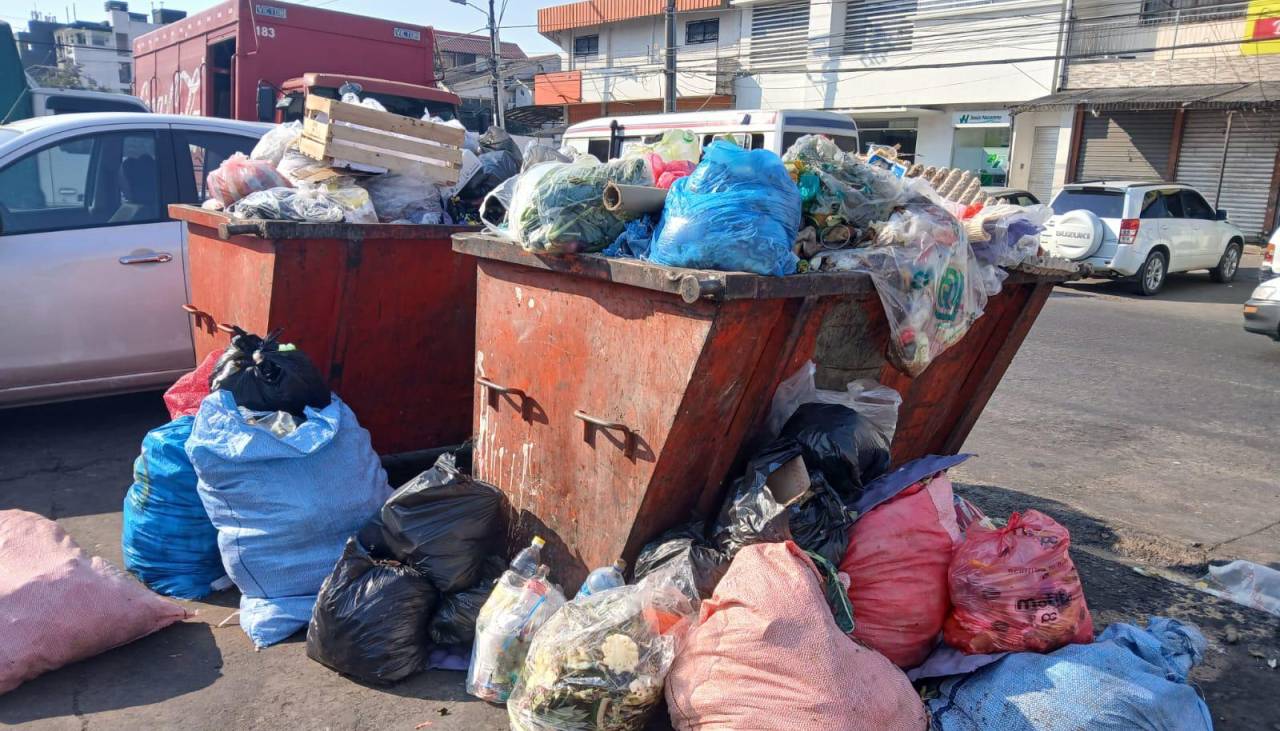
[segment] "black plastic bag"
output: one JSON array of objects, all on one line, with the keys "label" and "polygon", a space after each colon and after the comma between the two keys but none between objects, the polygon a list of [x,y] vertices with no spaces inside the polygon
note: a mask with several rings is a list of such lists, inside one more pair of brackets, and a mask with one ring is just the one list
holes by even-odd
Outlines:
[{"label": "black plastic bag", "polygon": [[820,471],[827,482],[846,503],[852,502],[860,496],[865,484],[882,475],[888,468],[890,461],[890,443],[883,433],[868,420],[843,404],[807,403],[800,405],[783,427],[780,438],[792,438],[800,445],[804,461],[810,472]]},{"label": "black plastic bag", "polygon": [[339,672],[364,681],[384,684],[393,683],[425,668],[430,649],[427,620],[437,605],[439,594],[426,578],[410,567],[394,561],[374,559],[356,538],[348,539],[343,555],[320,589],[307,632],[307,656]]},{"label": "black plastic bag", "polygon": [[476,619],[498,580],[506,569],[507,564],[500,556],[491,556],[484,562],[480,581],[470,588],[443,596],[439,606],[431,620],[429,630],[432,641],[439,645],[456,644],[470,645],[474,639]]},{"label": "black plastic bag", "polygon": [[480,580],[483,563],[489,556],[499,553],[496,540],[502,493],[495,487],[457,471],[453,454],[443,454],[434,465],[396,490],[387,500],[378,514],[360,533],[361,542],[377,554],[384,553],[412,566],[428,578],[441,593],[452,593],[469,588]]},{"label": "black plastic bag", "polygon": [[520,168],[517,158],[505,150],[486,152],[478,156],[480,167],[457,195],[460,199],[478,201],[509,178],[519,174]]},{"label": "black plastic bag", "polygon": [[523,162],[523,156],[518,146],[512,137],[504,129],[491,125],[478,139],[481,157],[484,153],[504,151],[510,153],[514,160],[517,173]]},{"label": "black plastic bag", "polygon": [[255,411],[284,411],[300,419],[305,418],[304,409],[308,406],[319,409],[330,405],[331,394],[327,383],[308,356],[292,346],[280,346],[276,340],[280,331],[273,332],[264,339],[236,328],[230,345],[217,362],[210,378],[210,391],[224,389],[230,391],[237,405]]},{"label": "black plastic bag", "polygon": [[705,535],[705,523],[697,522],[677,527],[667,531],[642,548],[636,560],[634,574],[635,582],[652,574],[668,575],[690,598],[705,599],[710,597],[729,567],[729,557],[710,543]]}]

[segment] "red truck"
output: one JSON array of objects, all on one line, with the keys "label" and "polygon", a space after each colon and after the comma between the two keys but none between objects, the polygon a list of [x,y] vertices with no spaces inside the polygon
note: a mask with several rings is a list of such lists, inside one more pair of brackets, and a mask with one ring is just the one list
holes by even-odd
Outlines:
[{"label": "red truck", "polygon": [[348,80],[361,84],[363,96],[374,96],[391,112],[419,118],[426,111],[448,119],[454,117],[460,98],[436,86],[435,37],[432,28],[285,3],[255,0],[230,0],[139,37],[134,43],[134,92],[148,104],[153,112],[199,115],[251,121],[288,121],[302,117],[304,95],[309,92],[337,99],[339,87]]}]

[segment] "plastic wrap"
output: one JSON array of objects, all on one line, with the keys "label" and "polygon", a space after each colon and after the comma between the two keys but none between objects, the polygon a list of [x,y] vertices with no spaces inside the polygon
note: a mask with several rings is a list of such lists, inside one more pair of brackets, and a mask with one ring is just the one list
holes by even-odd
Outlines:
[{"label": "plastic wrap", "polygon": [[944,640],[951,646],[971,654],[1011,651],[1047,652],[1070,643],[1087,643],[1093,640],[1093,626],[1079,577],[1068,551],[1070,542],[1069,532],[1051,518],[1035,510],[1013,514],[1005,527],[989,530],[978,524],[970,525],[949,567],[949,588],[954,608],[944,625]]},{"label": "plastic wrap", "polygon": [[635,585],[624,586],[572,601],[559,610],[535,636],[520,679],[507,704],[512,728],[518,731],[642,731],[662,697],[663,682],[676,654],[677,641],[686,630],[695,606],[673,582],[647,579]]},{"label": "plastic wrap", "polygon": [[710,597],[729,566],[729,557],[716,548],[706,537],[706,527],[703,522],[692,523],[669,530],[642,548],[636,560],[634,574],[637,581],[652,575],[672,581],[694,601]]},{"label": "plastic wrap", "polygon": [[295,144],[302,135],[303,125],[300,120],[288,123],[277,125],[267,132],[254,147],[250,155],[250,160],[264,160],[269,162],[273,165],[279,165],[286,151],[290,146]]},{"label": "plastic wrap", "polygon": [[887,219],[894,209],[913,195],[920,194],[928,185],[922,181],[895,176],[891,171],[862,161],[855,155],[841,151],[830,138],[819,135],[806,135],[801,137],[784,153],[783,160],[799,184],[803,195],[805,214],[820,228],[827,228],[838,223],[854,227],[853,238],[855,242],[862,239],[870,224]]},{"label": "plastic wrap", "polygon": [[536,252],[573,253],[598,251],[613,243],[629,221],[634,220],[638,214],[606,211],[602,202],[603,189],[607,182],[635,185],[652,185],[654,177],[647,161],[636,158],[614,160],[604,165],[589,155],[568,163],[540,163],[521,174],[515,187],[507,213],[506,233],[528,250]]},{"label": "plastic wrap", "polygon": [[480,611],[475,624],[475,636],[465,689],[472,695],[494,703],[505,703],[514,689],[524,669],[525,659],[535,634],[566,603],[563,594],[545,579],[537,577],[525,579],[509,569],[500,578]]},{"label": "plastic wrap", "polygon": [[573,156],[564,154],[552,145],[531,139],[522,152],[523,160],[520,171],[526,170],[536,164],[544,162],[573,162]]},{"label": "plastic wrap", "polygon": [[439,192],[431,178],[405,174],[390,173],[368,177],[358,183],[367,192],[378,221],[436,225],[441,223],[443,210]]},{"label": "plastic wrap", "polygon": [[656,263],[673,266],[750,272],[769,275],[784,275],[796,272],[798,259],[791,249],[800,225],[800,195],[776,154],[766,150],[747,151],[731,143],[717,140],[708,147],[702,160],[692,174],[673,182],[648,257]]},{"label": "plastic wrap", "polygon": [[254,193],[279,188],[288,188],[291,184],[276,168],[271,162],[264,160],[251,160],[242,153],[235,153],[207,175],[206,188],[208,197],[227,207]]}]

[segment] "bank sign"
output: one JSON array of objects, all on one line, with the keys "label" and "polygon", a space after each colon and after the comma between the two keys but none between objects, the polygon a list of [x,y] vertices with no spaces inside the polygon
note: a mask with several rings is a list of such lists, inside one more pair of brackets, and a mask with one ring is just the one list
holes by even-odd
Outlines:
[{"label": "bank sign", "polygon": [[1011,122],[1010,115],[1003,111],[977,111],[973,112],[957,112],[953,114],[953,126],[958,127],[994,127],[1009,126]]}]

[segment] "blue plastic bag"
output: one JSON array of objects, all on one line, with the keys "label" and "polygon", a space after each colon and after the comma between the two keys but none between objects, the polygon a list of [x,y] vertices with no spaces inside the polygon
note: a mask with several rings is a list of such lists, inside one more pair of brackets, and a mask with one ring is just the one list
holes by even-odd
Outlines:
[{"label": "blue plastic bag", "polygon": [[928,702],[933,729],[941,730],[1050,731],[1087,728],[1093,731],[1143,729],[1175,730],[1212,729],[1212,720],[1206,704],[1186,679],[1191,667],[1201,660],[1206,647],[1205,639],[1194,626],[1167,618],[1153,617],[1146,628],[1120,623],[1110,625],[1093,644],[1071,644],[1050,654],[1014,653],[971,674],[942,682],[939,697]]},{"label": "blue plastic bag", "polygon": [[281,641],[308,625],[319,588],[341,556],[346,541],[368,521],[391,493],[386,474],[371,446],[369,433],[358,424],[354,414],[336,395],[324,409],[305,408],[306,421],[285,436],[279,436],[264,425],[249,423],[229,391],[215,391],[203,400],[185,449],[199,478],[198,491],[206,511],[218,531],[218,544],[226,571],[242,592],[240,624],[259,648]]},{"label": "blue plastic bag", "polygon": [[156,592],[183,599],[199,599],[210,594],[225,575],[218,549],[217,532],[209,518],[197,492],[197,477],[184,448],[192,430],[194,417],[184,416],[148,432],[142,442],[141,454],[134,463],[134,480],[125,497],[123,508],[122,552],[126,568]]},{"label": "blue plastic bag", "polygon": [[689,176],[677,180],[672,185],[647,258],[656,263],[672,266],[783,275],[795,273],[799,259],[792,251],[801,221],[800,193],[776,154],[767,150],[748,150],[718,139],[708,147],[701,162]]}]

